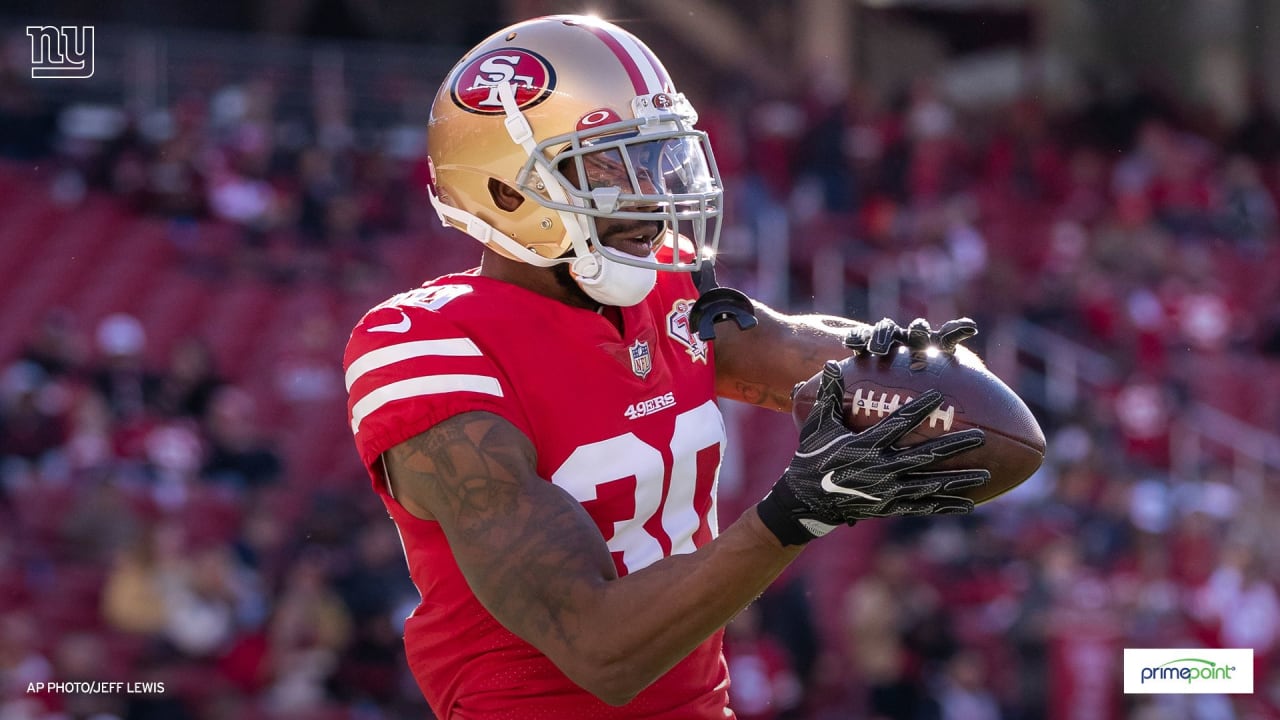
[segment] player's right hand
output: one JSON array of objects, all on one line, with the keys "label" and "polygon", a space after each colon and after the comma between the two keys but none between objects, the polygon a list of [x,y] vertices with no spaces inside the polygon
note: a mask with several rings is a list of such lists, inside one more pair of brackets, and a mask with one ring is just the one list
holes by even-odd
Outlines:
[{"label": "player's right hand", "polygon": [[887,355],[895,346],[904,345],[912,351],[935,348],[945,353],[954,353],[958,345],[978,333],[976,322],[966,317],[947,321],[935,331],[925,318],[915,318],[905,329],[889,318],[883,318],[874,325],[862,325],[851,330],[843,341],[846,347],[857,352],[875,355]]},{"label": "player's right hand", "polygon": [[936,461],[983,445],[984,433],[976,428],[950,433],[902,449],[893,445],[925,420],[942,403],[942,394],[932,390],[907,403],[863,432],[852,432],[843,421],[844,386],[839,363],[827,361],[814,407],[800,430],[800,445],[787,470],[756,508],[761,519],[784,545],[802,544],[826,534],[838,526],[876,517],[969,513],[974,507],[972,500],[949,493],[981,485],[990,479],[987,469],[931,471],[923,469]]}]

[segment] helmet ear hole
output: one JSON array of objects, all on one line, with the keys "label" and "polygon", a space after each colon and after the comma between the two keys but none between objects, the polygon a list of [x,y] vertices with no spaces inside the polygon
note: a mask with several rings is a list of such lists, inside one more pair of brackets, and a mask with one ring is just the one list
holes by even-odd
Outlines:
[{"label": "helmet ear hole", "polygon": [[495,178],[489,178],[488,183],[488,190],[495,205],[500,209],[506,212],[512,212],[521,206],[525,200],[524,196],[515,188]]}]

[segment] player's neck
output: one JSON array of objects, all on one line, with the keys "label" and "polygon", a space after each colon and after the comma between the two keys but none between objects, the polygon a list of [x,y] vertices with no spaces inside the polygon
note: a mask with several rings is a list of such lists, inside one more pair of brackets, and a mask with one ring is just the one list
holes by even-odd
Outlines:
[{"label": "player's neck", "polygon": [[542,268],[510,259],[486,249],[483,254],[479,271],[480,275],[512,284],[571,306],[595,311],[601,306],[585,294],[567,274],[567,266],[562,265],[551,268]]}]

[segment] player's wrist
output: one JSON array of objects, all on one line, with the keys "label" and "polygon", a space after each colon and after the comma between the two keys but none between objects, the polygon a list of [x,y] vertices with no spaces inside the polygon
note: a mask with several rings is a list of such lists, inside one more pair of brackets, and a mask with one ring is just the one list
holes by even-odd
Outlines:
[{"label": "player's wrist", "polygon": [[780,483],[755,506],[756,512],[763,525],[774,535],[783,546],[803,545],[834,530],[839,525],[832,525],[804,515],[803,510],[798,501],[785,483]]}]

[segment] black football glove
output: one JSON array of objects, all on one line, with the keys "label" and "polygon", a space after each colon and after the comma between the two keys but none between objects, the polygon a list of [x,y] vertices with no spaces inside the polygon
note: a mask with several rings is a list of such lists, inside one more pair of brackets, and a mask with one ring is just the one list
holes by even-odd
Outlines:
[{"label": "black football glove", "polygon": [[953,353],[957,345],[978,333],[976,323],[967,317],[948,321],[936,330],[932,329],[928,321],[922,318],[916,318],[905,329],[889,318],[884,318],[872,326],[862,326],[851,330],[844,340],[845,346],[852,350],[877,355],[887,355],[894,346],[901,344],[914,351],[935,347],[946,353]]},{"label": "black football glove", "polygon": [[988,470],[954,470],[927,472],[919,470],[933,462],[983,445],[983,431],[976,428],[951,433],[900,449],[893,445],[927,418],[942,403],[943,395],[934,389],[907,403],[870,428],[855,434],[843,422],[844,387],[839,363],[829,360],[825,365],[814,407],[800,430],[800,446],[785,473],[756,508],[761,519],[784,545],[801,544],[826,534],[841,524],[851,525],[860,519],[909,515],[960,514],[973,511],[973,500],[946,493],[982,485],[990,478]]}]

